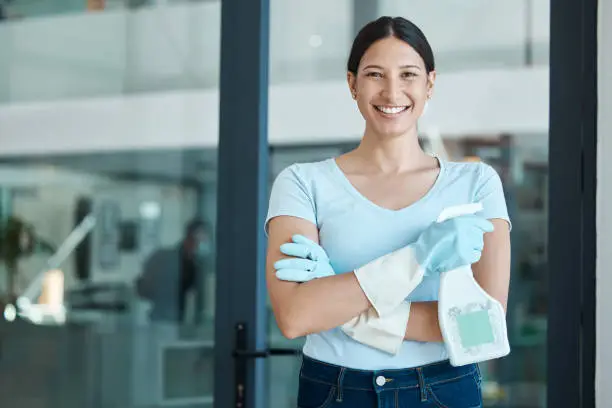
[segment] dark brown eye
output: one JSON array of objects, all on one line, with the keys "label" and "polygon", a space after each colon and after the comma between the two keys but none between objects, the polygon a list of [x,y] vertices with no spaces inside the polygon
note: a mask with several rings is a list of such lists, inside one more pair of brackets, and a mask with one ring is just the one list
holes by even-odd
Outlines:
[{"label": "dark brown eye", "polygon": [[418,76],[416,73],[412,72],[406,72],[402,73],[402,75],[403,78],[407,78],[409,79]]}]

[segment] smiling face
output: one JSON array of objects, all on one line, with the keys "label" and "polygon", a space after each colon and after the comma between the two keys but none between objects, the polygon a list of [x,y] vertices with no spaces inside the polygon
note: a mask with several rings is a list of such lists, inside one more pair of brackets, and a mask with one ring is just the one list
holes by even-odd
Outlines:
[{"label": "smiling face", "polygon": [[405,42],[392,36],[377,41],[370,46],[359,63],[357,74],[348,73],[349,86],[353,95],[357,101],[358,107],[366,122],[366,131],[373,132],[382,137],[395,137],[404,135],[416,129],[417,120],[421,116],[424,106],[432,91],[435,78],[435,71],[427,73],[423,59],[412,47]]}]

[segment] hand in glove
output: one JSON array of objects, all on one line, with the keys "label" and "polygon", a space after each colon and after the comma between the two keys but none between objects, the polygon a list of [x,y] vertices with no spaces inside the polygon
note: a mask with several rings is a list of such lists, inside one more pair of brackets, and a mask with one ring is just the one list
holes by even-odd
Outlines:
[{"label": "hand in glove", "polygon": [[319,245],[300,234],[292,236],[292,242],[283,244],[280,247],[281,253],[293,257],[280,260],[274,264],[277,278],[284,281],[303,282],[309,281],[316,278],[331,276],[335,274],[325,250]]}]

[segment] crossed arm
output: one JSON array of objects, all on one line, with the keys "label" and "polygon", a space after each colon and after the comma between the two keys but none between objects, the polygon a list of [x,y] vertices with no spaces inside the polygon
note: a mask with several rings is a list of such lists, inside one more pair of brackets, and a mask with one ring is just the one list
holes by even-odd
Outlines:
[{"label": "crossed arm", "polygon": [[[278,280],[275,275],[274,263],[285,256],[280,251],[281,244],[289,242],[294,234],[301,234],[318,243],[318,232],[316,226],[308,221],[296,217],[280,216],[269,221],[269,236],[266,268],[267,284],[273,310],[278,326],[285,337],[294,338],[331,329],[340,326],[359,314],[368,310],[371,306],[353,273],[345,273],[300,284]],[[500,220],[492,220],[496,231],[485,235],[485,245],[481,259],[473,268],[476,279],[485,291],[506,306],[510,271],[510,242],[507,222]],[[410,316],[406,331],[405,339],[427,342],[442,341],[437,315],[437,302],[412,302]]]}]

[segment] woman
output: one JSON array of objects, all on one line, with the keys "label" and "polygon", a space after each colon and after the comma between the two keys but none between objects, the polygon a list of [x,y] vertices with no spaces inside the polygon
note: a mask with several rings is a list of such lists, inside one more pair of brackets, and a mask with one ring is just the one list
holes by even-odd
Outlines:
[{"label": "woman", "polygon": [[[306,336],[297,405],[301,408],[342,407],[456,407],[481,407],[480,374],[476,365],[453,367],[448,362],[437,318],[438,273],[471,263],[478,283],[492,296],[506,306],[510,268],[510,224],[500,178],[491,167],[481,163],[448,163],[424,153],[417,140],[417,121],[432,93],[436,77],[433,53],[424,35],[414,24],[402,18],[383,17],[365,26],[355,39],[348,62],[348,86],[365,121],[365,131],[359,147],[349,153],[322,162],[295,164],[282,171],[274,182],[266,224],[268,236],[267,283],[274,313],[281,332],[288,338]],[[445,207],[475,202],[483,203],[484,210],[476,215],[466,215],[441,223],[434,222]]]}]

